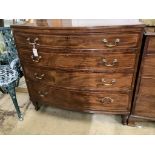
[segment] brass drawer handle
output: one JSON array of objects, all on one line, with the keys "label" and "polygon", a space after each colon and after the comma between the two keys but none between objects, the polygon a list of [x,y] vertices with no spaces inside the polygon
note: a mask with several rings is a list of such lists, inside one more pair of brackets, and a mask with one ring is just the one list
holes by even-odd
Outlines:
[{"label": "brass drawer handle", "polygon": [[120,39],[118,37],[116,40],[115,38],[114,44],[110,43],[109,43],[107,39],[103,39],[102,41],[105,45],[106,46],[110,48],[113,47],[117,46],[120,41]]},{"label": "brass drawer handle", "polygon": [[118,60],[117,59],[113,59],[112,63],[111,64],[107,62],[108,61],[104,58],[103,57],[102,61],[105,66],[110,67],[115,66],[118,62]]},{"label": "brass drawer handle", "polygon": [[104,98],[99,99],[99,102],[103,104],[108,104],[113,103],[114,100],[112,98],[108,97],[104,97]]},{"label": "brass drawer handle", "polygon": [[37,93],[41,96],[39,97],[44,97],[48,95],[48,92],[37,91],[39,92]]},{"label": "brass drawer handle", "polygon": [[30,38],[27,38],[28,43],[33,46],[32,50],[33,54],[31,57],[34,62],[38,63],[40,61],[41,57],[40,55],[39,57],[37,50],[36,45],[40,45],[36,42],[40,39],[36,38],[34,39],[32,43]]},{"label": "brass drawer handle", "polygon": [[44,74],[40,74],[42,75],[38,76],[38,73],[34,73],[35,78],[40,80],[44,78],[43,77],[46,75]]},{"label": "brass drawer handle", "polygon": [[116,79],[113,79],[109,82],[103,78],[101,80],[102,84],[106,86],[110,86],[114,84],[115,82],[116,84]]},{"label": "brass drawer handle", "polygon": [[28,37],[26,40],[27,40],[29,44],[33,46],[34,49],[36,45],[40,45],[36,42],[40,39],[36,38],[34,39],[32,43],[31,40],[31,38]]},{"label": "brass drawer handle", "polygon": [[33,62],[39,63],[41,58],[43,58],[41,56],[37,56],[37,57],[33,55],[31,57]]}]

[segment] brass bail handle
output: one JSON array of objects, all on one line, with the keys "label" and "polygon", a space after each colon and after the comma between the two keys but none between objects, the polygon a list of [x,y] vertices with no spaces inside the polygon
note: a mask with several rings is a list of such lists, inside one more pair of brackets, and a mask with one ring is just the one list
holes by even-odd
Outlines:
[{"label": "brass bail handle", "polygon": [[40,39],[38,38],[36,38],[32,41],[34,42],[31,42],[31,38],[29,37],[25,40],[27,40],[29,44],[33,46],[34,49],[36,45],[40,45],[36,42]]},{"label": "brass bail handle", "polygon": [[114,40],[114,43],[108,42],[108,40],[104,38],[102,41],[105,45],[106,46],[110,48],[113,47],[117,46],[120,41],[120,39],[118,38]]},{"label": "brass bail handle", "polygon": [[39,80],[43,79],[45,75],[46,74],[41,74],[39,77],[38,73],[34,73],[35,78]]},{"label": "brass bail handle", "polygon": [[32,61],[38,63],[39,63],[41,58],[43,58],[41,56],[37,56],[37,57],[33,55],[31,55]]},{"label": "brass bail handle", "polygon": [[102,77],[101,82],[104,84],[102,85],[109,86],[110,86],[114,84],[115,82],[116,84],[116,79],[113,79],[109,82],[103,78]]},{"label": "brass bail handle", "polygon": [[100,103],[104,104],[108,104],[113,103],[114,100],[112,98],[108,97],[104,97],[104,98],[99,99]]},{"label": "brass bail handle", "polygon": [[41,96],[39,97],[44,97],[48,95],[48,92],[37,91],[39,92],[37,93]]},{"label": "brass bail handle", "polygon": [[110,67],[115,66],[118,62],[118,60],[117,59],[113,59],[112,63],[111,64],[109,63],[108,62],[104,57],[102,60],[102,62],[103,62],[105,66]]},{"label": "brass bail handle", "polygon": [[[36,50],[37,53],[36,45],[40,45],[36,42],[40,39],[36,38],[34,39],[32,43],[31,41],[32,39],[29,37],[26,39],[31,46],[32,44],[33,49],[31,50]],[[41,61],[39,60],[43,57],[39,56],[35,56],[34,53],[32,56],[31,54],[32,61],[37,63]]]}]

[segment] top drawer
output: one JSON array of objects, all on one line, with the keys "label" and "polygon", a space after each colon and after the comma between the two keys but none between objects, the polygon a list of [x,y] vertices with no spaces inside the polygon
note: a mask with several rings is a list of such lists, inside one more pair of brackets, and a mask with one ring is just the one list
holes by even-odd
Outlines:
[{"label": "top drawer", "polygon": [[[68,35],[51,35],[33,34],[17,33],[13,36],[15,36],[15,40],[17,45],[19,46],[23,45],[32,46],[32,43],[36,43],[36,46],[50,46],[51,48],[64,47],[70,48],[87,49],[108,49],[131,48],[135,48],[138,46],[139,38],[139,34],[96,34]],[[28,38],[29,40],[29,41],[27,40]],[[36,40],[37,38],[37,42]]]}]

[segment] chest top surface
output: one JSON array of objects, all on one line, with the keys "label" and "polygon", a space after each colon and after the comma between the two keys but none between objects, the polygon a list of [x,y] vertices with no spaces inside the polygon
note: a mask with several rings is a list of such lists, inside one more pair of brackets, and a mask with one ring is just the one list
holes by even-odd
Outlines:
[{"label": "chest top surface", "polygon": [[23,24],[12,25],[12,27],[20,27],[27,28],[25,27],[33,28],[31,27],[38,28],[45,28],[54,29],[56,28],[63,29],[70,28],[68,29],[77,28],[94,28],[111,27],[128,26],[139,27],[143,27],[144,25],[139,20],[133,19],[36,19],[34,20],[30,20],[26,22]]}]

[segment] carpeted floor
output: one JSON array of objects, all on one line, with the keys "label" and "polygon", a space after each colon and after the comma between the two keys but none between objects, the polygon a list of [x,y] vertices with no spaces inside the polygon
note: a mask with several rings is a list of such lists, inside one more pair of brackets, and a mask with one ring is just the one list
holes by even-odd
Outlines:
[{"label": "carpeted floor", "polygon": [[[17,125],[18,121],[17,115],[11,99],[9,95],[5,94],[6,95],[1,95],[0,98],[0,134],[9,134],[12,129]],[[28,96],[28,94],[24,93],[17,93],[17,96],[20,108],[23,113],[25,113],[27,110],[29,106],[30,102]]]},{"label": "carpeted floor", "polygon": [[121,117],[113,115],[93,114],[80,113],[48,107],[42,107],[39,111],[35,111],[33,105],[30,103],[29,98],[27,93],[17,93],[17,96],[21,110],[24,114],[24,121],[18,121],[11,99],[8,95],[1,96],[0,101],[0,134],[5,134],[21,135],[25,134],[28,135],[32,134],[36,134],[67,135],[65,134],[73,135],[73,134],[77,135],[82,134],[82,135],[103,134],[113,134],[111,135],[118,134],[116,135],[125,134],[137,134],[145,134],[149,135],[151,134],[155,134],[155,123],[147,122],[142,124],[143,128],[124,126],[121,123]]}]

